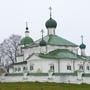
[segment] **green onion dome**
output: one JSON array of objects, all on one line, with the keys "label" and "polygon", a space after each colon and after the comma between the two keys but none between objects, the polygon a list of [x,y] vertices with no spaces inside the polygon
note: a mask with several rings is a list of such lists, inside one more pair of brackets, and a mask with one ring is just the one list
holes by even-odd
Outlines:
[{"label": "green onion dome", "polygon": [[45,24],[46,28],[56,28],[57,27],[57,23],[54,19],[50,18],[51,19],[47,20]]},{"label": "green onion dome", "polygon": [[22,37],[21,44],[21,45],[25,45],[33,43],[33,39],[28,36],[23,38]]},{"label": "green onion dome", "polygon": [[46,46],[46,41],[42,39],[39,44],[41,46]]},{"label": "green onion dome", "polygon": [[81,48],[79,49],[85,49],[86,47],[86,45],[82,43],[79,47]]}]

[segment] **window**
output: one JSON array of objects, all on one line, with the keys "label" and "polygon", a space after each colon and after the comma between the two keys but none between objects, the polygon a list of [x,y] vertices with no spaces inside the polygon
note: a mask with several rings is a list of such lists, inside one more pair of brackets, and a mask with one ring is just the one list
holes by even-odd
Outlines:
[{"label": "window", "polygon": [[26,71],[27,69],[27,67],[23,67],[23,71]]},{"label": "window", "polygon": [[30,65],[30,70],[32,71],[34,69],[34,65],[32,65],[34,64]]},{"label": "window", "polygon": [[21,68],[19,66],[18,71],[21,71]]},{"label": "window", "polygon": [[79,68],[79,70],[83,70],[83,65],[80,65]]},{"label": "window", "polygon": [[17,70],[17,68],[14,68],[15,73]]},{"label": "window", "polygon": [[85,67],[88,69],[86,70],[90,70],[90,67],[89,66]]},{"label": "window", "polygon": [[54,71],[54,65],[52,65],[54,64],[50,65],[50,71]]},{"label": "window", "polygon": [[71,70],[71,66],[69,64],[67,67],[67,70]]}]

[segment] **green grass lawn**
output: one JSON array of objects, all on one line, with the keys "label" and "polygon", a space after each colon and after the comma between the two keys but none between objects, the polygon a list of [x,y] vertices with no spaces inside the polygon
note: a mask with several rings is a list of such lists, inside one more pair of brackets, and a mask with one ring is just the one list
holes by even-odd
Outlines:
[{"label": "green grass lawn", "polygon": [[30,82],[27,82],[23,83],[0,83],[0,90],[90,90],[90,85],[86,84],[76,85],[78,84],[66,84],[52,83],[43,83],[35,82],[37,83],[32,82],[34,83]]}]

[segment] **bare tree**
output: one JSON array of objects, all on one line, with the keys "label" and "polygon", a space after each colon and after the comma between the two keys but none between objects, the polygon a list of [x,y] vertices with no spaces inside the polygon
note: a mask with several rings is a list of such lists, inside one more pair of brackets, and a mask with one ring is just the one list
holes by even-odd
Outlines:
[{"label": "bare tree", "polygon": [[18,46],[18,45],[20,41],[21,36],[17,35],[12,35],[7,39],[5,39],[1,45],[1,51],[0,49],[1,55],[1,57],[2,55],[4,59],[8,61],[5,62],[9,61],[12,61],[13,64],[16,60],[16,53]]},{"label": "bare tree", "polygon": [[21,36],[17,35],[13,35],[9,38],[12,46],[12,51],[14,55],[14,59],[16,62],[16,52],[18,48],[18,46],[20,42]]},{"label": "bare tree", "polygon": [[3,64],[2,59],[2,57],[3,59],[5,55],[3,45],[1,42],[0,47],[0,64],[2,65]]}]

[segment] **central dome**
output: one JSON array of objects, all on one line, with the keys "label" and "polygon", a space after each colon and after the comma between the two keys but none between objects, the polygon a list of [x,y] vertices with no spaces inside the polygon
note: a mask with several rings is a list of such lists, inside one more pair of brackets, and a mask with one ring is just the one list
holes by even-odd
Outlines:
[{"label": "central dome", "polygon": [[51,19],[47,20],[45,24],[46,28],[56,28],[57,27],[57,23],[54,19],[50,18]]}]

